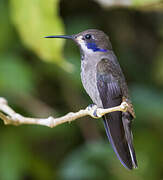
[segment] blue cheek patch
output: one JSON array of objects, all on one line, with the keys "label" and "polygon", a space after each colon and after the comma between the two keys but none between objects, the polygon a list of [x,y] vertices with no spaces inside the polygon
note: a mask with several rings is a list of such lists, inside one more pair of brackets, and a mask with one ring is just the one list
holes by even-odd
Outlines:
[{"label": "blue cheek patch", "polygon": [[101,49],[97,47],[96,43],[94,43],[90,42],[92,43],[87,43],[86,45],[88,49],[90,49],[95,52],[99,51],[102,52],[107,52],[107,49]]}]

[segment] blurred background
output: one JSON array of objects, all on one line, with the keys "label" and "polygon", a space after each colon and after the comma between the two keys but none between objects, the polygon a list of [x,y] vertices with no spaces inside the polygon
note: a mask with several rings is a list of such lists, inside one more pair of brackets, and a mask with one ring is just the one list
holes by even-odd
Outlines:
[{"label": "blurred background", "polygon": [[163,180],[163,157],[162,153],[163,145],[163,37],[163,1],[157,0],[84,0],[77,1],[75,0],[68,1],[64,0],[41,0],[37,1],[33,0],[0,0],[0,96],[6,98],[11,106],[18,112],[26,116],[35,117],[47,117],[51,115],[58,117],[72,111],[76,111],[87,106],[91,101],[82,86],[80,78],[80,55],[79,50],[73,42],[60,39],[44,39],[43,37],[48,35],[71,34],[77,33],[86,29],[91,28],[101,29],[109,35],[115,52],[123,70],[128,83],[136,113],[136,118],[133,124],[134,143],[138,161],[139,168],[133,171],[126,170],[120,163],[107,140],[103,126],[102,121],[93,119],[86,117],[75,121],[71,123],[66,123],[52,129],[36,125],[10,126],[6,126],[0,120],[0,179],[5,180],[99,180],[103,180],[107,179],[114,180],[147,180]]}]

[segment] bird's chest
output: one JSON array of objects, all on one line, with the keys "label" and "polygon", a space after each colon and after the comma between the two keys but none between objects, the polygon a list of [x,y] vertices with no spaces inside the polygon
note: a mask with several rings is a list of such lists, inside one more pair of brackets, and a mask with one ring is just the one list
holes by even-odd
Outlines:
[{"label": "bird's chest", "polygon": [[86,91],[92,100],[98,107],[102,107],[102,103],[101,100],[97,86],[96,71],[96,64],[90,62],[86,62],[82,61],[81,68],[81,79],[84,87]]}]

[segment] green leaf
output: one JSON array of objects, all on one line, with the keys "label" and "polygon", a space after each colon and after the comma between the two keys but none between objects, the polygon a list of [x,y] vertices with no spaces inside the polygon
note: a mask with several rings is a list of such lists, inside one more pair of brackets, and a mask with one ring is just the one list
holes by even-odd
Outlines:
[{"label": "green leaf", "polygon": [[149,5],[153,3],[158,3],[161,1],[159,0],[132,0],[132,4],[137,6],[144,5]]},{"label": "green leaf", "polygon": [[59,1],[57,0],[51,0],[47,1],[43,0],[10,0],[11,13],[11,17],[14,24],[17,30],[18,31],[23,43],[30,49],[36,53],[42,60],[55,62],[61,65],[67,65],[62,55],[62,49],[64,44],[64,40],[60,39],[48,39],[44,38],[44,36],[57,34],[64,34],[64,31],[63,24],[59,16],[59,9],[58,5]]},{"label": "green leaf", "polygon": [[162,82],[163,76],[163,53],[162,48],[163,50],[163,44],[161,44],[159,48],[157,57],[154,63],[153,74],[151,75],[153,75],[155,79],[158,84],[163,85],[163,80]]},{"label": "green leaf", "polygon": [[136,85],[132,87],[132,98],[135,108],[136,112],[137,120],[146,121],[144,120],[148,121],[146,122],[153,121],[157,124],[159,119],[162,124],[163,114],[162,108],[163,100],[163,93],[154,88],[149,86],[140,85]]},{"label": "green leaf", "polygon": [[0,27],[2,27],[4,28],[1,28],[0,39],[0,52],[4,52],[9,50],[12,46],[13,49],[13,44],[15,44],[16,38],[15,39],[15,34],[13,30],[14,29],[10,21],[8,10],[7,3],[7,1],[3,0],[1,0],[0,3]]},{"label": "green leaf", "polygon": [[1,136],[0,138],[1,142],[0,155],[1,162],[0,160],[0,179],[7,180],[17,180],[21,179],[21,177],[25,169],[28,169],[29,165],[28,160],[30,158],[30,154],[24,141],[22,141],[22,137],[16,132],[8,128],[1,132]]},{"label": "green leaf", "polygon": [[120,6],[123,7],[130,7],[143,10],[158,10],[163,8],[163,4],[161,0],[124,0],[118,1],[96,0],[99,4],[103,6],[104,8],[117,6],[120,7]]},{"label": "green leaf", "polygon": [[35,84],[34,75],[29,65],[19,57],[12,55],[14,56],[9,56],[9,55],[7,56],[0,56],[0,91],[3,92],[9,92],[11,91],[12,93],[15,92],[23,94],[26,93],[30,93],[34,90]]},{"label": "green leaf", "polygon": [[112,156],[111,147],[109,147],[108,143],[100,142],[101,141],[98,142],[90,143],[83,146],[74,151],[66,158],[61,167],[61,169],[59,173],[60,177],[65,180],[70,180],[68,179],[74,180],[79,179],[77,180],[94,179],[106,179],[104,178],[108,176],[112,177],[108,170],[110,168],[111,168],[114,163]]}]

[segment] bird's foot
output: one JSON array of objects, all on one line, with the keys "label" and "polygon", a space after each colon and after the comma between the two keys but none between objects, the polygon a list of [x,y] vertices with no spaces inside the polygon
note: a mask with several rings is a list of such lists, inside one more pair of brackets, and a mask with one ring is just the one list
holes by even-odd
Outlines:
[{"label": "bird's foot", "polygon": [[88,111],[91,117],[96,118],[96,119],[102,117],[100,113],[99,114],[97,105],[94,104],[90,104],[87,108]]}]

